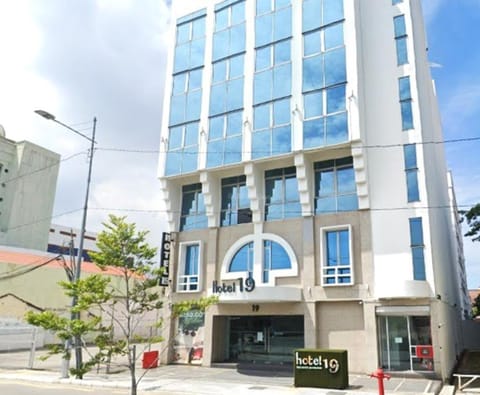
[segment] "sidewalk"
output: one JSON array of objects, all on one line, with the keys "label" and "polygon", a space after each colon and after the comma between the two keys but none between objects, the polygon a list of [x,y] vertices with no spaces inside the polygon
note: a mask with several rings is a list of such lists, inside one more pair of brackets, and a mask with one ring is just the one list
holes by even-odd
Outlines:
[{"label": "sidewalk", "polygon": [[[253,394],[272,395],[276,394],[327,395],[378,395],[377,380],[364,375],[349,374],[349,389],[341,390],[310,388],[294,388],[293,379],[291,372],[270,370],[255,370],[251,369],[240,370],[233,367],[208,367],[179,365],[163,365],[153,369],[145,370],[141,368],[141,361],[137,368],[137,378],[146,373],[139,386],[139,393],[166,394],[194,394],[198,395],[223,394]],[[117,364],[112,364],[112,371],[117,373],[106,374],[104,369],[88,373],[83,380],[60,378],[61,359],[56,355],[45,361],[38,360],[40,356],[45,355],[44,350],[36,353],[34,366],[32,370],[28,369],[29,351],[11,353],[0,353],[0,380],[6,380],[51,383],[69,383],[94,387],[129,388],[130,383],[129,372]],[[440,381],[426,378],[395,377],[385,382],[385,394],[420,395],[431,395],[438,394],[442,386]]]}]

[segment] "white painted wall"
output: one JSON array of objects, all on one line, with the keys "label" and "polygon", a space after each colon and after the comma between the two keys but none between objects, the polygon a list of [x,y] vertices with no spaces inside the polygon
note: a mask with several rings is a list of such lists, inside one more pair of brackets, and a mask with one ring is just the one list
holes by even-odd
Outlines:
[{"label": "white painted wall", "polygon": [[46,250],[58,174],[60,157],[58,154],[26,141],[16,142],[0,136],[0,162],[2,169],[0,175],[0,197],[4,200],[0,201],[0,244],[40,250]]}]

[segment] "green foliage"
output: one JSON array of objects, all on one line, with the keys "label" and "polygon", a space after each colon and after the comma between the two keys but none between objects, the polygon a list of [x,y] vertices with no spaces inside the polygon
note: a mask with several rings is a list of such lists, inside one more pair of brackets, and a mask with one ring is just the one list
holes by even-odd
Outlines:
[{"label": "green foliage", "polygon": [[[152,331],[152,336],[137,336],[136,330],[143,321],[146,313],[162,308],[161,292],[157,284],[160,272],[155,261],[156,249],[149,246],[145,239],[148,232],[137,231],[135,224],[125,223],[125,217],[110,215],[108,223],[104,223],[105,229],[98,236],[97,241],[98,253],[90,253],[96,265],[105,270],[114,268],[120,276],[120,281],[113,282],[110,278],[103,275],[94,275],[83,278],[75,282],[61,282],[60,286],[64,289],[66,295],[76,300],[75,306],[70,309],[71,318],[62,317],[53,312],[27,313],[26,318],[29,323],[54,332],[63,344],[50,346],[49,354],[63,354],[64,358],[70,359],[70,350],[62,346],[76,335],[82,337],[84,344],[87,337],[93,340],[94,345],[98,347],[98,352],[94,354],[78,369],[71,369],[71,373],[80,378],[95,366],[108,361],[115,355],[128,356],[128,365],[132,378],[132,394],[136,393],[135,362],[133,355],[133,344],[138,342],[149,343],[164,340]],[[112,336],[113,322],[120,332],[116,337]],[[153,324],[152,330],[161,326],[161,319]],[[112,324],[106,326],[102,317]],[[80,313],[81,319],[74,318]]]},{"label": "green foliage", "polygon": [[472,307],[472,316],[473,318],[479,316],[480,314],[480,294],[473,300]]},{"label": "green foliage", "polygon": [[480,203],[478,203],[469,210],[460,212],[465,220],[466,219],[467,223],[469,227],[469,231],[464,235],[468,237],[472,237],[472,241],[480,241]]}]

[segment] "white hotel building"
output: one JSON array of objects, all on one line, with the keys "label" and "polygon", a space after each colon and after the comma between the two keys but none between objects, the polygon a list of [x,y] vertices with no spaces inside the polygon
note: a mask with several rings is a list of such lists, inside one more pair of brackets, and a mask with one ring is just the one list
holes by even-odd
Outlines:
[{"label": "white hotel building", "polygon": [[370,373],[380,366],[389,371],[430,372],[445,379],[462,349],[461,322],[466,312],[466,285],[462,248],[458,243],[453,188],[448,178],[443,144],[432,144],[443,140],[434,87],[430,74],[420,0],[173,0],[174,26],[167,72],[159,173],[174,242],[171,256],[169,295],[172,303],[214,294],[220,301],[205,312],[188,314],[167,325],[173,345],[165,361],[210,364],[221,362],[291,363],[294,348],[346,349],[350,371]]}]

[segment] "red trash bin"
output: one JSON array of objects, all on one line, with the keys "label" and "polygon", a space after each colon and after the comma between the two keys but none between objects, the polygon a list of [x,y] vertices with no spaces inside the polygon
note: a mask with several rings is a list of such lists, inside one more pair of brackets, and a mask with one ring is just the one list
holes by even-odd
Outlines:
[{"label": "red trash bin", "polygon": [[145,369],[155,368],[158,367],[158,351],[148,351],[143,353],[142,368]]}]

